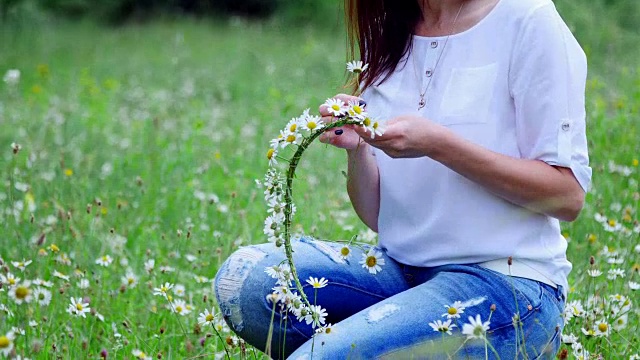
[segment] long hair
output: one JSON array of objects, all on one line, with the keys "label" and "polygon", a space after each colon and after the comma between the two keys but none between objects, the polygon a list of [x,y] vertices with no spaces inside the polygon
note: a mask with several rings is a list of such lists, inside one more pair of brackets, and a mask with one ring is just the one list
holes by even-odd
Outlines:
[{"label": "long hair", "polygon": [[421,10],[416,0],[345,0],[345,20],[347,31],[347,56],[351,59],[356,59],[356,52],[359,51],[359,58],[365,63],[369,64],[368,70],[360,75],[355,84],[351,84],[356,90],[360,85],[362,91],[372,85],[382,83],[388,78],[411,47],[412,34],[421,17]]}]

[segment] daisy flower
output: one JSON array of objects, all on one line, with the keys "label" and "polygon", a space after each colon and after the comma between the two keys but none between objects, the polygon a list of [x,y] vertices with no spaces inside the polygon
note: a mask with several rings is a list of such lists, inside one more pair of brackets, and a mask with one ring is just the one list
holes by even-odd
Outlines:
[{"label": "daisy flower", "polygon": [[310,278],[306,280],[306,282],[316,289],[322,288],[327,286],[328,282],[328,280],[327,280],[323,277],[319,279],[318,278],[310,277]]},{"label": "daisy flower", "polygon": [[28,265],[32,263],[32,261],[31,260],[27,260],[29,261],[23,259],[22,261],[18,262],[13,261],[11,262],[13,266],[17,268],[23,272]]},{"label": "daisy flower", "polygon": [[211,282],[211,279],[208,278],[200,275],[194,275],[194,278],[197,284],[198,282],[199,284]]},{"label": "daisy flower", "polygon": [[155,264],[155,260],[153,259],[148,259],[144,264],[145,272],[146,270],[149,274],[150,273],[154,270]]},{"label": "daisy flower", "polygon": [[315,330],[315,333],[318,334],[322,333],[329,334],[333,332],[333,325],[331,324],[327,324]]},{"label": "daisy flower", "polygon": [[303,128],[309,131],[312,131],[320,129],[324,127],[324,123],[322,121],[321,117],[314,115],[306,115],[308,116],[304,116],[301,120],[301,124]]},{"label": "daisy flower", "polygon": [[66,275],[56,270],[53,272],[53,276],[57,277],[66,281],[68,281],[70,280],[69,276]]},{"label": "daisy flower", "polygon": [[277,162],[278,150],[279,149],[275,148],[272,147],[267,150],[266,156],[269,161],[269,166],[273,167],[273,166],[277,165],[278,161]]},{"label": "daisy flower", "polygon": [[612,327],[617,331],[619,331],[627,327],[628,321],[628,314],[623,314],[623,315],[617,318],[613,323]]},{"label": "daisy flower", "polygon": [[311,305],[308,311],[308,313],[304,318],[307,325],[312,324],[312,327],[315,328],[325,324],[325,319],[327,315],[327,311],[320,306],[316,305]]},{"label": "daisy flower", "polygon": [[298,130],[300,119],[296,118],[292,118],[287,124],[285,127],[285,132],[291,133],[295,133],[299,131]]},{"label": "daisy flower", "polygon": [[108,267],[113,261],[113,259],[108,255],[104,255],[96,260],[95,262],[96,264],[104,267]]},{"label": "daisy flower", "polygon": [[3,284],[8,285],[8,287],[12,287],[16,285],[21,279],[20,278],[16,278],[13,274],[9,273],[5,274],[7,275],[0,274],[0,282]]},{"label": "daisy flower", "polygon": [[133,273],[131,269],[129,269],[125,275],[121,278],[121,281],[122,285],[132,288],[136,286],[138,284],[138,280],[137,276]]},{"label": "daisy flower", "polygon": [[33,293],[33,297],[37,303],[41,306],[47,306],[50,304],[52,296],[51,292],[47,289],[43,288],[36,288]]},{"label": "daisy flower", "polygon": [[595,336],[608,336],[610,332],[610,327],[608,323],[604,320],[602,320],[598,322],[594,325]]},{"label": "daisy flower", "polygon": [[368,269],[369,273],[374,274],[381,271],[381,266],[385,264],[385,260],[382,256],[382,252],[376,251],[373,247],[365,254],[363,254],[363,257],[359,263],[361,264],[363,268]]},{"label": "daisy flower", "polygon": [[444,305],[444,306],[447,310],[447,312],[441,315],[444,317],[445,316],[449,319],[456,318],[460,318],[460,314],[464,313],[465,308],[462,303],[461,301],[456,301],[451,305]]},{"label": "daisy flower", "polygon": [[640,289],[640,283],[631,281],[629,281],[628,285],[630,289],[634,291]]},{"label": "daisy flower", "polygon": [[486,331],[489,330],[489,326],[490,322],[482,322],[481,318],[478,313],[475,318],[469,316],[469,323],[464,324],[462,330],[462,335],[467,335],[467,339],[475,339],[473,338],[481,339],[485,339]]},{"label": "daisy flower", "polygon": [[82,298],[75,298],[71,297],[71,302],[68,307],[67,310],[68,313],[76,316],[86,318],[85,314],[90,312],[90,310],[89,303],[84,303]]},{"label": "daisy flower", "polygon": [[376,135],[378,136],[383,135],[384,131],[384,129],[380,122],[376,120],[374,120],[368,117],[365,117],[362,121],[362,126],[364,130],[370,132],[371,134],[371,139],[374,139]]},{"label": "daisy flower", "polygon": [[602,275],[602,271],[601,271],[597,269],[591,269],[587,271],[588,275],[592,277],[600,277],[598,276]]},{"label": "daisy flower", "polygon": [[[5,74],[3,77],[3,81],[8,84],[11,85],[15,85],[19,83],[21,74],[20,70],[16,69],[9,69]],[[11,146],[15,148],[14,143],[13,142]]]},{"label": "daisy flower", "polygon": [[346,66],[347,70],[348,71],[352,73],[359,74],[367,70],[368,66],[368,64],[364,64],[363,61],[350,61],[352,62],[348,62]]},{"label": "daisy flower", "polygon": [[328,98],[324,104],[325,105],[326,105],[328,110],[333,116],[338,117],[344,116],[347,112],[349,108],[348,107],[342,100],[335,98]]},{"label": "daisy flower", "polygon": [[83,279],[85,278],[78,280],[77,287],[80,289],[86,289],[90,287],[90,283],[88,279]]},{"label": "daisy flower", "polygon": [[13,341],[15,340],[15,334],[11,331],[3,335],[0,335],[0,354],[4,354],[7,358],[13,349],[14,345]]},{"label": "daisy flower", "polygon": [[185,301],[181,299],[176,299],[178,300],[173,301],[171,305],[171,308],[173,312],[183,316],[185,316],[191,312],[188,307]]},{"label": "daisy flower", "polygon": [[199,314],[198,321],[198,323],[202,326],[213,326],[214,324],[215,318],[213,308],[211,312],[207,309],[205,309],[205,311]]},{"label": "daisy flower", "polygon": [[299,144],[302,140],[302,136],[300,133],[296,132],[286,132],[281,130],[281,134],[284,140],[284,141],[281,142],[281,148],[284,148],[291,144]]},{"label": "daisy flower", "polygon": [[166,282],[165,284],[160,286],[161,287],[155,288],[153,289],[154,293],[153,294],[155,295],[162,296],[166,298],[168,298],[168,291],[173,288],[174,285],[170,283]]},{"label": "daisy flower", "polygon": [[619,277],[623,278],[625,277],[625,273],[624,270],[615,268],[609,270],[608,273],[607,279],[612,280],[614,280]]},{"label": "daisy flower", "polygon": [[186,293],[186,291],[185,286],[180,284],[176,284],[174,288],[173,287],[173,292],[176,296],[180,297],[184,297]]},{"label": "daisy flower", "polygon": [[567,334],[562,334],[562,342],[565,344],[572,344],[578,342],[578,337],[571,333]]},{"label": "daisy flower", "polygon": [[352,118],[360,120],[365,120],[363,119],[367,118],[367,114],[365,111],[364,106],[360,105],[359,101],[349,101],[348,106],[348,113]]},{"label": "daisy flower", "polygon": [[455,324],[451,324],[452,321],[453,320],[449,319],[444,322],[440,321],[442,320],[437,320],[428,324],[431,326],[434,331],[438,332],[447,333],[448,335],[452,335],[452,331],[451,333],[452,328],[456,327],[456,325]]},{"label": "daisy flower", "polygon": [[145,353],[138,349],[134,349],[132,352],[132,355],[137,359],[145,360],[149,360],[153,359],[151,357],[146,355]]},{"label": "daisy flower", "polygon": [[17,284],[9,289],[9,297],[17,304],[30,303],[33,297],[33,292],[30,287],[31,283],[30,281],[25,281]]},{"label": "daisy flower", "polygon": [[37,278],[33,280],[33,284],[38,286],[43,287],[51,288],[53,285],[53,283],[52,282],[43,280],[39,278]]},{"label": "daisy flower", "polygon": [[340,250],[340,257],[344,260],[348,259],[351,253],[350,247],[348,245],[344,245]]}]

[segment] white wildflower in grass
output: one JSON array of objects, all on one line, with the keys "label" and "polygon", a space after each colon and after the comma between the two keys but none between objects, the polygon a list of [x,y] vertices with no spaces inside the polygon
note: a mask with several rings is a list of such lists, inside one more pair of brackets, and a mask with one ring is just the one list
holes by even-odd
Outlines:
[{"label": "white wildflower in grass", "polygon": [[132,352],[132,354],[136,359],[143,360],[149,360],[153,359],[151,357],[146,355],[145,353],[138,349],[134,349]]},{"label": "white wildflower in grass", "polygon": [[590,277],[598,277],[603,274],[602,271],[601,271],[597,269],[591,269],[587,271],[587,272]]},{"label": "white wildflower in grass", "polygon": [[465,309],[461,301],[456,301],[451,305],[444,305],[444,307],[448,310],[440,316],[445,317],[447,317],[447,319],[458,318],[460,318],[461,314],[463,314]]},{"label": "white wildflower in grass", "polygon": [[359,74],[367,70],[369,64],[365,64],[361,61],[350,61],[352,62],[348,62],[346,66],[348,71],[352,73]]},{"label": "white wildflower in grass", "polygon": [[11,69],[7,71],[3,77],[3,81],[7,84],[13,86],[18,84],[20,80],[21,74],[20,70],[16,69]]},{"label": "white wildflower in grass", "polygon": [[640,360],[640,354],[636,353],[634,354],[632,354],[629,358],[629,360]]},{"label": "white wildflower in grass", "polygon": [[277,147],[275,148],[272,147],[267,150],[266,156],[269,161],[269,166],[272,167],[276,166],[278,163],[277,159],[278,153],[278,149]]},{"label": "white wildflower in grass", "polygon": [[56,261],[60,264],[68,266],[71,265],[71,260],[67,254],[65,253],[61,253],[56,257]]},{"label": "white wildflower in grass", "polygon": [[311,324],[314,329],[320,326],[325,324],[325,320],[327,313],[325,309],[318,305],[311,305],[308,313],[304,318],[307,325]]},{"label": "white wildflower in grass", "polygon": [[17,261],[19,262],[13,261],[11,263],[12,265],[17,268],[21,271],[24,272],[25,268],[32,263],[32,260],[24,260],[24,259],[21,261]]},{"label": "white wildflower in grass", "polygon": [[37,278],[33,280],[33,284],[37,286],[43,287],[50,288],[53,286],[53,283],[49,281],[46,281],[42,279],[38,278]]},{"label": "white wildflower in grass", "polygon": [[201,326],[205,327],[206,326],[213,326],[214,324],[215,318],[214,314],[214,310],[213,307],[211,311],[208,310],[210,309],[205,309],[204,312],[200,313],[198,318],[198,322]]},{"label": "white wildflower in grass", "polygon": [[103,315],[97,312],[95,312],[94,315],[99,321],[104,322],[104,318],[105,319]]},{"label": "white wildflower in grass", "polygon": [[319,279],[318,278],[311,277],[305,281],[314,288],[317,289],[322,288],[327,286],[328,282],[328,280],[327,280],[323,277]]},{"label": "white wildflower in grass", "polygon": [[452,335],[452,329],[457,326],[454,324],[452,324],[452,321],[453,320],[449,319],[444,322],[440,321],[442,320],[437,320],[430,323],[429,324],[434,331],[439,332],[445,333],[449,335]]},{"label": "white wildflower in grass", "polygon": [[212,281],[212,280],[204,276],[198,275],[194,275],[194,279],[196,283],[201,284],[208,283]]},{"label": "white wildflower in grass", "polygon": [[614,219],[609,219],[608,221],[602,224],[605,231],[610,232],[616,232],[621,230],[622,228],[622,224],[621,224]]},{"label": "white wildflower in grass", "polygon": [[281,142],[281,148],[285,148],[289,145],[294,144],[296,145],[300,144],[303,138],[302,136],[299,132],[295,132],[281,131],[281,134],[284,140],[284,141]]},{"label": "white wildflower in grass", "polygon": [[19,335],[24,336],[26,333],[24,329],[22,328],[13,326],[11,329],[11,333],[12,331],[15,335]]},{"label": "white wildflower in grass", "polygon": [[29,327],[34,328],[38,326],[39,325],[37,321],[33,320],[30,320],[28,323]]},{"label": "white wildflower in grass", "polygon": [[166,266],[161,266],[159,269],[161,273],[168,273],[175,272],[175,268],[171,266],[165,265]]},{"label": "white wildflower in grass", "polygon": [[7,273],[6,275],[2,274],[0,274],[0,282],[5,285],[9,287],[12,287],[16,285],[21,279],[16,277],[11,273]]},{"label": "white wildflower in grass", "polygon": [[155,288],[153,290],[153,294],[159,296],[163,296],[164,298],[168,298],[168,291],[172,289],[174,285],[170,283],[167,282],[160,286],[161,287]]},{"label": "white wildflower in grass", "polygon": [[486,336],[486,331],[489,330],[490,321],[482,322],[481,318],[478,313],[475,318],[469,316],[469,323],[466,323],[463,325],[462,332],[463,335],[467,335],[467,339],[484,339]]},{"label": "white wildflower in grass", "polygon": [[581,330],[584,335],[588,337],[592,337],[596,336],[596,329],[594,328],[584,328],[585,327],[581,328]]},{"label": "white wildflower in grass", "polygon": [[367,269],[370,273],[374,275],[382,270],[381,266],[385,265],[385,260],[382,256],[382,253],[376,250],[372,246],[366,254],[363,254],[363,258],[360,260],[359,264],[361,264],[363,268]]},{"label": "white wildflower in grass", "polygon": [[577,342],[578,341],[578,337],[571,333],[567,333],[569,334],[562,334],[562,342],[565,344],[572,344]]},{"label": "white wildflower in grass", "polygon": [[50,304],[52,297],[52,292],[45,288],[39,287],[34,290],[33,295],[35,302],[41,306],[47,306]]},{"label": "white wildflower in grass", "polygon": [[171,304],[171,308],[174,313],[184,316],[188,315],[191,312],[187,305],[185,301],[181,299],[175,299]]},{"label": "white wildflower in grass", "polygon": [[108,267],[113,261],[113,259],[108,255],[104,255],[94,261],[96,264],[104,267]]},{"label": "white wildflower in grass", "polygon": [[640,289],[640,283],[632,281],[629,281],[628,284],[629,289],[635,291]]},{"label": "white wildflower in grass", "polygon": [[584,317],[585,313],[584,307],[583,307],[582,303],[578,300],[574,300],[566,304],[564,312],[564,317],[566,321],[570,320],[574,317]]},{"label": "white wildflower in grass", "polygon": [[90,287],[90,283],[88,279],[83,278],[78,281],[77,286],[80,289],[87,289]]},{"label": "white wildflower in grass", "polygon": [[14,315],[12,311],[4,304],[0,303],[0,311],[4,312],[6,314],[8,318],[12,318]]},{"label": "white wildflower in grass", "polygon": [[70,279],[69,276],[66,275],[56,270],[53,272],[53,276],[64,280],[67,281],[71,280]]},{"label": "white wildflower in grass", "polygon": [[177,296],[180,297],[184,297],[186,293],[186,291],[185,286],[180,284],[176,284],[173,289],[173,293]]},{"label": "white wildflower in grass", "polygon": [[334,116],[337,117],[341,117],[345,115],[349,109],[347,104],[345,104],[342,100],[335,98],[330,98],[323,104],[327,106],[327,110]]},{"label": "white wildflower in grass", "polygon": [[0,334],[0,352],[3,356],[8,357],[14,347],[15,334],[11,331],[5,334],[1,333]]},{"label": "white wildflower in grass", "polygon": [[595,335],[595,336],[599,336],[604,337],[608,336],[610,332],[610,327],[607,321],[603,319],[595,323],[594,327]]},{"label": "white wildflower in grass", "polygon": [[155,261],[154,259],[150,259],[146,261],[145,260],[144,267],[146,272],[147,270],[147,273],[151,273],[154,270],[155,266]]},{"label": "white wildflower in grass", "polygon": [[121,284],[129,288],[135,288],[138,283],[138,279],[131,269],[129,269],[126,273],[121,279]]},{"label": "white wildflower in grass", "polygon": [[89,303],[84,303],[82,298],[75,298],[71,297],[71,303],[68,305],[67,312],[77,317],[81,317],[86,318],[86,314],[90,312],[90,310]]},{"label": "white wildflower in grass", "polygon": [[618,278],[618,277],[623,278],[625,277],[625,273],[624,270],[616,268],[613,268],[608,271],[607,279],[612,280],[614,280]]},{"label": "white wildflower in grass", "polygon": [[612,323],[612,328],[618,332],[626,328],[628,324],[628,314],[624,314],[616,318]]},{"label": "white wildflower in grass", "polygon": [[8,292],[9,297],[17,304],[29,303],[33,298],[33,291],[30,287],[31,283],[30,281],[24,281],[18,283],[14,286],[9,289]]}]

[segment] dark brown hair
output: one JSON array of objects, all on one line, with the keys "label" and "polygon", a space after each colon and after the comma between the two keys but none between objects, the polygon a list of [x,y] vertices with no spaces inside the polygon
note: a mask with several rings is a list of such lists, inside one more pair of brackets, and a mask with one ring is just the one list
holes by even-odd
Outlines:
[{"label": "dark brown hair", "polygon": [[387,79],[411,47],[411,37],[421,17],[421,10],[416,0],[345,0],[345,15],[348,46],[347,55],[351,61],[357,59],[356,51],[359,51],[359,59],[370,66],[368,70],[362,74],[354,85],[354,89],[360,83],[363,90],[372,85],[381,83]]}]

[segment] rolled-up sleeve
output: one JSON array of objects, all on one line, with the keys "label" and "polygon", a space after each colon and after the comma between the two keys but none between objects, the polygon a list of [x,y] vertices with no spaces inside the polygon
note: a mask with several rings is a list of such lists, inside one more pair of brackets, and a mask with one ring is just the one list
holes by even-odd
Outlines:
[{"label": "rolled-up sleeve", "polygon": [[586,134],[585,89],[587,70],[586,56],[552,4],[547,4],[532,11],[523,22],[510,64],[510,90],[514,100],[515,108],[517,141],[522,158],[541,160],[551,165],[570,168],[585,192],[590,188],[592,171],[589,164]]}]

